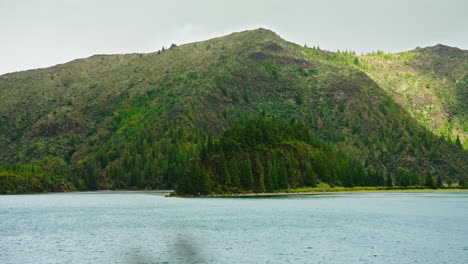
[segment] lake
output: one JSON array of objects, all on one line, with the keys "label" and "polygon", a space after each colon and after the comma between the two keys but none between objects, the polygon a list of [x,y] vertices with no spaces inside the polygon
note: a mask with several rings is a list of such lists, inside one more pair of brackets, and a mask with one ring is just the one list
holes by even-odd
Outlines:
[{"label": "lake", "polygon": [[309,195],[239,198],[167,198],[152,192],[84,192],[70,193],[0,196],[0,263],[204,263],[432,263],[468,263],[468,192],[367,193]]}]

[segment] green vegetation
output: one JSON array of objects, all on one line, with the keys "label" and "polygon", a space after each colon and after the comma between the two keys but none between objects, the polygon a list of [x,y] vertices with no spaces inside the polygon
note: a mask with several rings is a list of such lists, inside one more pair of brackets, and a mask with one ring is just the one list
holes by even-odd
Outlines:
[{"label": "green vegetation", "polygon": [[448,190],[462,190],[464,189],[450,188],[445,187],[438,189],[427,188],[426,186],[416,185],[418,186],[395,186],[391,187],[385,186],[357,186],[353,187],[337,186],[333,186],[333,187],[326,183],[320,183],[315,187],[307,187],[285,190],[286,193],[296,193],[319,192],[380,192],[409,191],[428,191],[441,190],[439,191]]},{"label": "green vegetation", "polygon": [[261,118],[242,124],[236,123],[217,140],[210,139],[201,147],[200,158],[192,161],[187,167],[184,176],[176,188],[176,195],[199,195],[241,193],[286,192],[290,189],[296,190],[305,187],[312,188],[317,187],[318,180],[333,187],[338,186],[350,188],[357,186],[371,186],[382,187],[386,185],[386,189],[394,189],[392,176],[396,178],[396,188],[430,188],[434,189],[444,187],[439,175],[437,185],[430,173],[426,174],[422,185],[421,176],[413,173],[400,172],[393,175],[388,173],[385,180],[385,170],[372,171],[363,167],[360,163],[318,138],[305,126],[294,120],[288,122],[275,119]]},{"label": "green vegetation", "polygon": [[[0,76],[0,168],[2,192],[19,192],[131,188],[163,189],[174,188],[187,171],[195,171],[194,188],[203,192],[237,190],[265,191],[313,185],[318,181],[347,186],[363,184],[334,172],[327,176],[314,165],[316,152],[323,153],[325,162],[339,162],[335,166],[353,166],[366,172],[364,176],[389,186],[389,174],[393,185],[411,185],[423,182],[419,177],[429,172],[437,184],[439,177],[442,184],[466,182],[466,120],[466,86],[468,79],[462,77],[466,63],[466,51],[437,50],[438,57],[423,50],[388,56],[381,54],[360,56],[348,51],[336,53],[301,46],[285,41],[269,30],[260,29],[237,33],[203,42],[176,46],[149,54],[98,55],[49,68],[8,74]],[[273,116],[276,123],[296,119],[294,125],[308,128],[315,143],[300,137],[291,138],[286,135],[279,141],[252,144],[226,135],[225,131],[240,131],[244,125],[258,118],[260,113],[266,121]],[[414,83],[406,97],[418,98],[415,91],[434,93],[433,103],[420,107],[417,100],[410,104],[391,92],[400,82],[393,85],[390,79],[397,78],[403,83]],[[379,65],[391,65],[396,60],[403,68],[387,78]],[[440,104],[451,114],[439,123]],[[58,170],[45,166],[52,161],[60,161],[62,169]],[[219,172],[207,171],[208,161],[216,162]],[[220,140],[233,139],[222,143],[224,156],[219,151]],[[428,65],[439,65],[433,75]],[[275,171],[276,182],[267,173]],[[222,175],[222,183],[213,176]],[[270,147],[275,154],[265,154]],[[409,70],[417,64],[419,70]]]},{"label": "green vegetation", "polygon": [[458,144],[468,148],[468,114],[466,108],[468,84],[467,70],[468,66],[468,53],[463,50],[442,45],[416,49],[412,51],[395,54],[388,54],[381,51],[365,55],[360,57],[361,68],[387,92],[398,103],[408,110],[419,123],[436,134],[443,136],[452,142],[458,139]]},{"label": "green vegetation", "polygon": [[[57,158],[46,160],[40,163],[32,164],[17,164],[1,166],[0,169],[0,193],[46,192],[51,192],[72,191],[77,189],[71,182],[71,173],[70,169],[64,161]],[[84,188],[83,182],[81,185]]]},{"label": "green vegetation", "polygon": [[[225,193],[219,194],[213,193],[205,196],[222,197],[249,196],[263,196],[261,195],[270,196],[270,195],[311,194],[333,193],[340,192],[416,192],[439,191],[463,191],[467,188],[445,187],[437,189],[428,188],[424,186],[412,186],[406,187],[396,186],[392,187],[374,186],[357,186],[353,187],[335,186],[331,187],[328,183],[319,182],[316,187],[310,187],[292,188],[278,191],[271,193],[266,192],[264,193],[257,192],[257,193],[248,192],[242,193]],[[172,193],[171,196],[177,196],[177,193]]]},{"label": "green vegetation", "polygon": [[320,140],[305,126],[295,121],[288,122],[279,120],[262,118],[257,120],[249,121],[243,125],[237,123],[227,130],[219,140],[209,141],[202,147],[200,159],[194,161],[188,166],[185,176],[175,190],[180,194],[202,194],[230,192],[271,192],[285,189],[306,186],[314,187],[317,183],[317,174],[322,180],[334,185],[346,186],[363,185],[369,185],[379,186],[383,185],[383,179],[381,174],[366,173],[362,165],[348,157],[331,146]]}]

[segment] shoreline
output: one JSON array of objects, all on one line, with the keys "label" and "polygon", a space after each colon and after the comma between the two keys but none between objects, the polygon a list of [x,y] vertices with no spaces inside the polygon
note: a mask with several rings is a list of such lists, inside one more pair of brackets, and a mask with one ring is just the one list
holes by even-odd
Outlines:
[{"label": "shoreline", "polygon": [[320,189],[314,188],[310,188],[311,190],[292,189],[288,191],[257,193],[253,192],[239,193],[211,194],[207,195],[179,195],[174,192],[174,190],[149,190],[141,189],[143,190],[129,189],[110,189],[74,191],[54,192],[36,192],[14,193],[6,193],[0,194],[0,196],[7,195],[29,195],[52,194],[83,193],[103,193],[126,192],[148,192],[148,194],[169,197],[192,198],[201,198],[246,197],[278,196],[291,195],[309,195],[332,194],[370,193],[389,192],[389,193],[414,192],[453,192],[468,191],[468,189],[452,188],[444,188],[434,189],[428,188],[424,189],[420,188],[396,189],[369,189],[357,187],[357,189],[340,187],[336,188]]},{"label": "shoreline", "polygon": [[74,190],[70,191],[52,192],[30,192],[8,193],[0,193],[0,196],[15,195],[31,195],[52,194],[63,194],[84,193],[107,193],[126,192],[130,193],[131,192],[146,192],[152,195],[170,196],[169,195],[175,190],[154,190],[140,189],[142,190],[136,189],[101,189],[97,190]]},{"label": "shoreline", "polygon": [[302,191],[297,191],[291,190],[290,192],[286,191],[279,192],[263,193],[247,193],[225,194],[194,195],[183,195],[171,194],[165,196],[167,197],[192,198],[225,198],[248,197],[259,197],[274,196],[297,195],[312,195],[335,194],[341,194],[364,193],[377,193],[381,192],[392,193],[415,192],[457,192],[468,191],[468,189],[450,188],[452,189],[384,189],[374,190],[370,189],[346,190],[326,190]]}]

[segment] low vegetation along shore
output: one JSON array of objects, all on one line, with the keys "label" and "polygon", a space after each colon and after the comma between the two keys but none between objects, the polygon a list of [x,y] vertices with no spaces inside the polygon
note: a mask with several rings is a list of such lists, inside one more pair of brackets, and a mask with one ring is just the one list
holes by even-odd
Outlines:
[{"label": "low vegetation along shore", "polygon": [[171,192],[167,197],[244,197],[267,196],[294,195],[319,194],[348,193],[355,193],[357,192],[362,193],[385,192],[433,192],[448,191],[452,192],[457,191],[468,191],[468,189],[461,188],[457,186],[452,187],[444,186],[440,188],[433,188],[425,186],[417,186],[401,187],[397,186],[391,187],[368,187],[364,186],[356,187],[349,187],[335,186],[333,187],[326,183],[320,183],[315,187],[309,187],[279,190],[275,192],[264,192],[266,193],[251,192],[212,194],[195,194],[191,195],[183,194],[179,194],[176,192]]}]

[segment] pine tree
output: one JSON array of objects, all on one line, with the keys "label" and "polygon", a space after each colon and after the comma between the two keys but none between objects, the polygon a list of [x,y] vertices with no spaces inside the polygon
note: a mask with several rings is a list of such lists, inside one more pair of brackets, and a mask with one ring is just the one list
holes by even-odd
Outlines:
[{"label": "pine tree", "polygon": [[383,186],[385,183],[384,177],[382,173],[383,172],[378,172],[377,175],[377,180],[376,185],[379,186]]},{"label": "pine tree", "polygon": [[258,154],[255,157],[255,163],[256,171],[256,175],[258,175],[257,180],[256,187],[255,189],[259,192],[264,192],[266,191],[265,182],[265,174],[263,165],[260,158]]},{"label": "pine tree", "polygon": [[425,186],[435,189],[437,188],[437,187],[431,174],[429,173],[426,174],[425,182]]},{"label": "pine tree", "polygon": [[393,187],[393,183],[392,178],[390,174],[387,175],[386,186],[389,187]]},{"label": "pine tree", "polygon": [[242,175],[241,176],[241,181],[244,188],[244,189],[249,190],[253,189],[254,181],[254,179],[252,171],[252,165],[251,161],[250,156],[248,153],[243,161],[242,160],[241,167],[241,171]]},{"label": "pine tree", "polygon": [[205,171],[201,170],[200,174],[200,178],[199,191],[201,194],[210,194],[211,192],[212,185],[211,180],[209,176]]},{"label": "pine tree", "polygon": [[231,182],[234,187],[240,187],[241,185],[241,183],[239,173],[240,173],[239,168],[237,164],[237,162],[235,159],[230,162],[229,166],[231,178]]},{"label": "pine tree", "polygon": [[264,177],[265,189],[266,192],[272,192],[274,190],[273,187],[271,176],[269,172],[268,171],[264,173]]},{"label": "pine tree", "polygon": [[221,183],[230,186],[232,182],[231,181],[231,175],[228,169],[226,161],[224,157],[222,157],[221,160],[221,174],[222,176]]},{"label": "pine tree", "polygon": [[195,162],[188,175],[189,179],[192,183],[190,184],[193,188],[192,190],[192,194],[198,195],[199,194],[209,194],[211,191],[211,186],[212,186],[210,177],[207,173],[203,171],[198,162]]},{"label": "pine tree", "polygon": [[312,187],[316,187],[317,185],[316,181],[316,177],[315,172],[314,172],[310,163],[306,163],[305,168],[305,173],[304,171],[305,177],[305,181],[306,185]]},{"label": "pine tree", "polygon": [[267,171],[265,175],[265,187],[268,192],[273,192],[271,191],[275,190],[273,180],[274,175],[273,175],[275,172],[274,164],[272,162],[270,158],[268,158],[267,163]]},{"label": "pine tree", "polygon": [[97,190],[99,187],[98,182],[98,178],[99,172],[97,169],[96,164],[97,163],[93,160],[86,162],[86,166],[85,173],[86,173],[84,179],[85,177],[87,187],[92,190]]},{"label": "pine tree", "polygon": [[439,175],[437,178],[437,183],[436,184],[437,188],[443,188],[444,187],[443,184],[441,176]]},{"label": "pine tree", "polygon": [[460,188],[468,188],[468,183],[465,178],[466,177],[461,176],[459,179],[458,186]]},{"label": "pine tree", "polygon": [[285,164],[285,162],[279,162],[280,166],[278,168],[278,180],[279,188],[282,189],[287,189],[289,188],[287,170]]}]

